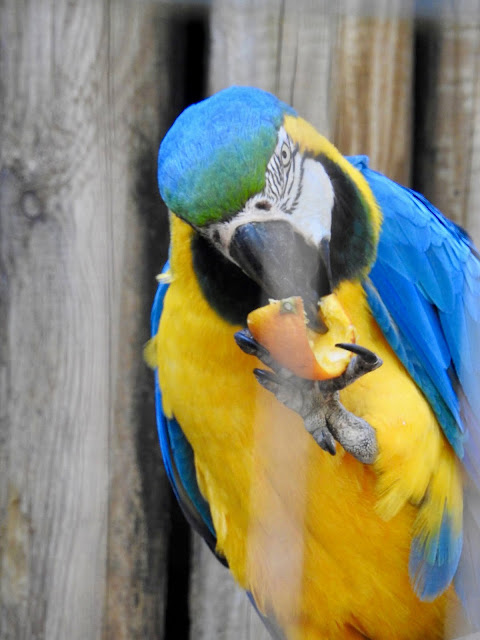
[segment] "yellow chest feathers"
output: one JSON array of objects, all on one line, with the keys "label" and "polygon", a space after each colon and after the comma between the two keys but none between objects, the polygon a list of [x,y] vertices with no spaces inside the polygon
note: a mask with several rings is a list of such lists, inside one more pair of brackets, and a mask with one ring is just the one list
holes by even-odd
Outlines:
[{"label": "yellow chest feathers", "polygon": [[[205,302],[193,272],[189,248],[190,228],[175,217],[172,228],[171,284],[166,297],[159,332],[154,341],[165,412],[177,418],[193,448],[199,486],[209,503],[220,549],[226,556],[237,581],[252,592],[261,611],[272,609],[289,638],[347,637],[354,625],[373,637],[422,638],[425,628],[441,631],[445,596],[432,604],[420,602],[411,589],[408,573],[409,548],[418,517],[417,505],[424,496],[437,468],[445,466],[444,486],[436,487],[439,501],[460,488],[454,458],[425,399],[388,346],[368,310],[360,284],[344,284],[337,293],[355,324],[360,344],[376,352],[384,361],[383,366],[342,391],[341,399],[346,408],[368,421],[376,430],[380,454],[374,468],[363,465],[340,449],[335,457],[321,450],[304,428],[301,419],[258,385],[251,371],[261,363],[239,351],[232,336],[238,328],[223,321]],[[392,630],[405,628],[403,636]],[[377,604],[372,612],[372,598]]]}]

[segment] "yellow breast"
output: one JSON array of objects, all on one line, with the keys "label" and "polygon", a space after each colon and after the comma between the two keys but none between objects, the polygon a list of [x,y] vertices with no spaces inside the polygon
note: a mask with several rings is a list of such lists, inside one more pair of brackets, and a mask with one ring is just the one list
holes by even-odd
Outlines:
[{"label": "yellow breast", "polygon": [[[363,465],[340,449],[335,457],[321,450],[304,428],[301,419],[259,386],[251,371],[260,363],[242,353],[232,338],[237,329],[220,319],[204,301],[193,272],[190,251],[191,228],[174,217],[172,225],[172,281],[166,297],[160,328],[155,341],[165,413],[176,416],[194,450],[198,483],[210,505],[220,551],[226,555],[232,572],[241,585],[252,592],[261,611],[274,614],[288,639],[359,638],[361,633],[373,638],[441,638],[446,604],[455,599],[451,591],[433,603],[420,602],[412,590],[408,575],[408,556],[417,509],[409,503],[409,483],[397,480],[415,464],[406,442],[426,437],[430,429],[434,450],[430,457],[450,455],[429,407],[386,344],[366,308],[360,285],[347,285],[338,292],[344,306],[355,320],[359,343],[376,351],[385,364],[341,393],[344,405],[375,426],[381,454],[376,469]],[[387,471],[392,463],[398,464],[396,474]],[[418,431],[418,420],[425,425]],[[422,471],[427,479],[431,471]]]}]

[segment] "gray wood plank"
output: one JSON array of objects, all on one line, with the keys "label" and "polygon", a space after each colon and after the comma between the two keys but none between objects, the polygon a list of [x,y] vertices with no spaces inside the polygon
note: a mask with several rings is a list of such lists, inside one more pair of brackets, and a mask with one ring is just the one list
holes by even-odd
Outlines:
[{"label": "gray wood plank", "polygon": [[[8,0],[0,5],[2,101],[0,131],[0,408],[0,636],[4,639],[78,639],[106,637],[160,637],[163,593],[162,525],[158,508],[145,517],[145,481],[163,481],[162,473],[152,468],[142,469],[138,451],[152,435],[138,437],[139,400],[146,391],[137,348],[146,337],[146,284],[142,255],[148,231],[134,200],[139,157],[155,154],[159,135],[157,110],[165,76],[158,63],[157,9],[147,2],[135,7],[126,3]],[[163,484],[154,492],[161,506],[165,501]],[[142,388],[131,390],[137,380],[143,380]],[[159,564],[149,575],[151,559]]]},{"label": "gray wood plank", "polygon": [[409,184],[411,165],[413,56],[413,3],[408,0],[376,0],[374,4],[368,0],[347,0],[340,15],[330,88],[333,108],[333,141],[344,154],[365,154],[369,156],[371,166],[403,184]]},{"label": "gray wood plank", "polygon": [[190,607],[192,611],[190,637],[196,640],[272,640],[244,591],[238,587],[229,571],[219,563],[202,540],[195,534],[193,541],[192,569],[190,589]]},{"label": "gray wood plank", "polygon": [[169,524],[169,508],[172,498],[165,475],[157,436],[153,395],[153,373],[145,366],[142,356],[143,347],[149,336],[149,314],[156,283],[154,277],[160,270],[167,255],[168,229],[166,210],[159,196],[156,175],[158,145],[169,111],[169,83],[166,61],[168,57],[168,10],[157,2],[134,3],[129,0],[121,0],[109,6],[110,35],[109,40],[108,69],[110,88],[109,108],[113,119],[108,151],[112,164],[111,191],[117,264],[114,271],[115,301],[116,307],[111,320],[117,332],[113,353],[115,360],[111,370],[114,387],[112,420],[109,435],[109,522],[107,544],[107,572],[104,627],[104,637],[111,640],[160,639],[164,638],[164,617]]},{"label": "gray wood plank", "polygon": [[336,34],[337,15],[331,12],[331,3],[324,1],[313,3],[308,0],[261,1],[257,0],[219,0],[213,3],[211,26],[210,91],[214,92],[233,84],[252,85],[274,93],[280,98],[293,106],[325,135],[330,135],[330,111],[328,84]]}]

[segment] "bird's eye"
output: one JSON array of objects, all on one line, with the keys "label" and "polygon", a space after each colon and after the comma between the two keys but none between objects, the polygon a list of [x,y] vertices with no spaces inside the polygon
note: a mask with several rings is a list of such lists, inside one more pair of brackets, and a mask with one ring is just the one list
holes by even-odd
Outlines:
[{"label": "bird's eye", "polygon": [[283,166],[286,167],[290,164],[291,156],[291,150],[287,143],[285,142],[284,142],[281,148],[281,149],[280,153]]}]

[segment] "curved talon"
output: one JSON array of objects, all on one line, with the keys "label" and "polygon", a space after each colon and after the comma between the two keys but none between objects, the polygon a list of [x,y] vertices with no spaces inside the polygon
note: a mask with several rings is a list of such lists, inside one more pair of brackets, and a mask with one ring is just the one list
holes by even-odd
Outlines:
[{"label": "curved talon", "polygon": [[252,335],[248,329],[244,329],[239,331],[234,334],[234,338],[238,346],[248,355],[252,355],[256,356],[260,359],[263,357],[268,356],[269,354],[268,350],[255,340]]},{"label": "curved talon", "polygon": [[258,382],[264,386],[267,384],[272,383],[277,386],[278,380],[277,375],[267,370],[256,368],[253,371],[253,372]]},{"label": "curved talon", "polygon": [[257,357],[262,363],[273,370],[273,371],[284,379],[290,379],[294,380],[296,377],[290,370],[280,365],[272,356],[269,350],[267,349],[254,338],[248,329],[244,329],[234,333],[234,338],[237,344],[243,352],[249,355]]},{"label": "curved talon", "polygon": [[257,381],[263,388],[272,393],[273,393],[278,400],[287,406],[297,411],[301,404],[298,397],[294,392],[292,395],[292,387],[288,384],[286,380],[280,378],[276,373],[264,369],[254,368],[253,373]]},{"label": "curved talon", "polygon": [[378,360],[379,364],[383,363],[381,360],[375,353],[368,349],[359,345],[350,343],[336,343],[335,346],[354,353],[370,364],[376,364]]}]

